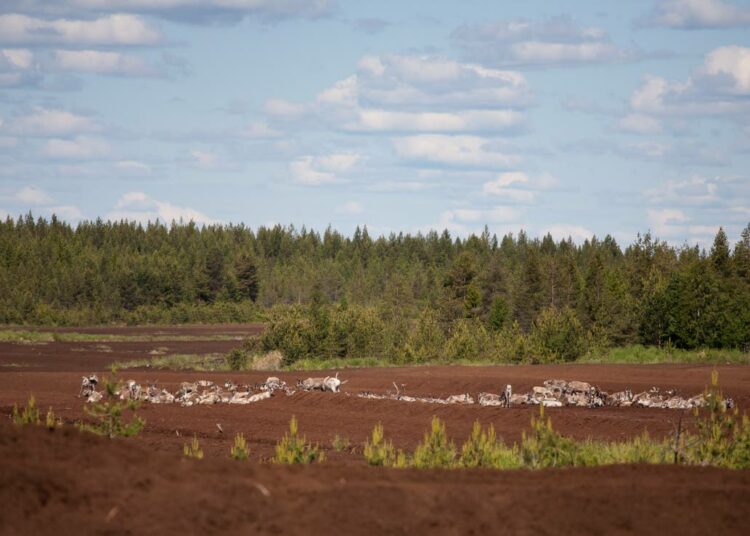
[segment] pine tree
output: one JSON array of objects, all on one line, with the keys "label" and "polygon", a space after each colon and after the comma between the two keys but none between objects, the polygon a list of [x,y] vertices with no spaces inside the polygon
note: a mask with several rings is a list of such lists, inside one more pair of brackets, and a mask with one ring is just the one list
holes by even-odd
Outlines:
[{"label": "pine tree", "polygon": [[235,270],[239,293],[242,298],[249,299],[254,302],[257,300],[259,290],[258,269],[253,259],[249,254],[244,254],[235,262]]}]

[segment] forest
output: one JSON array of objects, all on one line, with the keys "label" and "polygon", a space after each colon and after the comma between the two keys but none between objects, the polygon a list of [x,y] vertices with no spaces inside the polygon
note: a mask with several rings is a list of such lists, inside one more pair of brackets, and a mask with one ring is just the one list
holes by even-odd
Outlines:
[{"label": "forest", "polygon": [[270,330],[254,345],[283,349],[288,361],[304,357],[383,357],[419,362],[447,353],[457,359],[495,353],[520,360],[549,353],[557,360],[571,360],[593,346],[655,345],[682,348],[728,348],[746,351],[750,342],[750,224],[732,245],[723,229],[718,231],[708,252],[692,245],[674,247],[645,232],[623,249],[610,235],[576,244],[571,239],[556,241],[549,235],[532,239],[523,232],[498,237],[487,232],[465,238],[453,237],[448,231],[371,237],[365,227],[348,236],[329,228],[322,232],[288,226],[250,228],[243,225],[210,225],[88,221],[72,226],[53,217],[49,220],[28,215],[0,222],[0,323],[11,325],[72,325],[110,323],[269,322]]}]

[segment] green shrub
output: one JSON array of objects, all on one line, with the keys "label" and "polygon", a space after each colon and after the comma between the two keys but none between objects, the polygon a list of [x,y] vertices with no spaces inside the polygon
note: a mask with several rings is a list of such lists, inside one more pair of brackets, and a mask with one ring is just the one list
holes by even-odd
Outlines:
[{"label": "green shrub", "polygon": [[564,437],[554,430],[550,418],[544,419],[544,406],[540,405],[539,418],[532,416],[530,433],[523,432],[520,448],[520,454],[523,465],[532,468],[559,467],[572,466],[576,465],[577,457],[577,447],[576,442],[569,438]]},{"label": "green shrub", "polygon": [[272,460],[275,464],[309,464],[315,462],[321,463],[325,460],[325,456],[318,446],[307,443],[306,437],[298,435],[298,425],[296,417],[293,416],[290,422],[290,426],[289,433],[285,433],[284,437],[278,442],[275,448],[275,455]]},{"label": "green shrub", "polygon": [[204,453],[199,443],[197,436],[194,435],[190,443],[184,444],[183,448],[183,452],[184,456],[188,458],[199,459],[203,459]]},{"label": "green shrub", "polygon": [[[110,438],[119,437],[129,437],[138,435],[145,425],[145,420],[141,419],[135,412],[141,404],[137,401],[131,400],[123,401],[119,399],[117,393],[123,388],[121,382],[104,377],[102,381],[104,387],[102,401],[84,406],[84,412],[94,419],[95,423],[80,423],[80,429]],[[129,423],[123,420],[124,416],[129,413],[131,417]]]},{"label": "green shrub", "polygon": [[341,452],[345,451],[349,449],[351,444],[349,439],[336,434],[331,443],[331,445],[336,452]]},{"label": "green shrub", "polygon": [[49,430],[53,430],[58,427],[62,426],[62,420],[57,418],[56,417],[51,407],[49,407],[46,416],[45,421],[45,425]]},{"label": "green shrub", "polygon": [[533,350],[537,353],[541,362],[572,362],[587,352],[587,340],[585,331],[576,316],[573,310],[567,307],[560,309],[551,307],[542,311],[534,321],[530,337]]},{"label": "green shrub", "polygon": [[431,431],[425,434],[423,441],[416,448],[413,457],[414,466],[418,468],[449,468],[454,466],[456,455],[456,449],[454,443],[448,440],[445,425],[439,418],[433,417],[431,425]]},{"label": "green shrub", "polygon": [[230,454],[231,458],[235,460],[242,461],[247,460],[249,456],[249,450],[245,439],[243,433],[237,433],[234,439],[234,443],[230,450]]},{"label": "green shrub", "polygon": [[396,459],[396,452],[391,442],[384,439],[384,429],[382,424],[378,424],[373,428],[371,440],[367,440],[364,445],[364,456],[369,465],[376,466],[394,466]]},{"label": "green shrub", "polygon": [[711,380],[711,384],[704,394],[706,407],[694,409],[695,421],[695,434],[686,436],[685,445],[685,455],[688,463],[703,465],[712,465],[733,468],[750,468],[750,423],[745,415],[740,421],[738,408],[728,410],[725,398],[718,385],[718,372],[713,370]]},{"label": "green shrub", "polygon": [[20,410],[15,404],[12,411],[12,421],[17,425],[24,425],[28,424],[37,425],[41,424],[40,412],[36,404],[35,396],[30,395],[27,406]]},{"label": "green shrub", "polygon": [[227,364],[231,370],[236,371],[244,370],[247,366],[248,360],[248,353],[241,348],[235,348],[229,352],[226,356],[226,360]]},{"label": "green shrub", "polygon": [[445,357],[448,361],[472,361],[489,359],[491,355],[491,339],[483,324],[478,319],[462,319],[455,322],[451,335],[447,341],[444,349]]},{"label": "green shrub", "polygon": [[462,444],[459,460],[460,466],[469,468],[478,467],[505,469],[520,467],[520,458],[516,447],[508,447],[496,439],[494,427],[490,425],[487,430],[483,430],[479,422],[475,420],[470,437]]}]

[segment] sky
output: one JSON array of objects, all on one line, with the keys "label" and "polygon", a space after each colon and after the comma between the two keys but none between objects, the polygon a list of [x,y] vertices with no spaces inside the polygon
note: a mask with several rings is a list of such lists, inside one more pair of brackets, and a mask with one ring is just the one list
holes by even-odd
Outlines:
[{"label": "sky", "polygon": [[481,232],[485,225],[498,236],[524,229],[530,236],[582,239],[609,234],[625,245],[647,231],[670,243],[709,246],[720,225],[734,241],[750,220],[750,0],[519,1],[181,0],[3,0],[0,4],[0,217],[53,214],[73,224],[90,219],[245,224],[252,227],[279,224],[322,230],[329,225],[347,234],[365,224],[372,236],[448,229],[455,237]]}]

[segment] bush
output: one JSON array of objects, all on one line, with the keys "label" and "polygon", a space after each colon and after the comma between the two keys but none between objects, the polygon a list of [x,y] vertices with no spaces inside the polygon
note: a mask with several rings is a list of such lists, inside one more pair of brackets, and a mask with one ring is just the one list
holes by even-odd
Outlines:
[{"label": "bush", "polygon": [[233,445],[230,450],[230,454],[231,458],[235,460],[242,461],[247,460],[249,456],[249,449],[247,448],[247,444],[243,434],[239,433],[235,436]]},{"label": "bush", "polygon": [[561,467],[577,465],[577,445],[573,440],[562,436],[553,429],[551,419],[544,419],[544,406],[540,405],[539,418],[532,416],[530,433],[523,432],[520,448],[520,454],[523,465],[532,468]]},{"label": "bush", "polygon": [[688,435],[686,439],[686,457],[688,462],[701,465],[712,465],[733,468],[750,468],[750,422],[745,414],[740,421],[738,408],[728,409],[726,401],[718,385],[718,372],[713,370],[711,380],[711,385],[704,394],[706,405],[703,409],[694,409],[696,431],[694,435]]},{"label": "bush", "polygon": [[456,451],[454,443],[449,441],[446,432],[445,425],[438,417],[433,417],[431,425],[431,431],[424,436],[423,442],[416,447],[413,458],[414,466],[418,468],[450,468],[454,466],[456,455]]},{"label": "bush", "polygon": [[[140,405],[138,401],[131,400],[123,401],[119,400],[117,393],[122,389],[122,384],[117,381],[112,381],[105,377],[102,381],[104,388],[102,401],[84,406],[84,412],[95,419],[95,423],[80,423],[80,429],[111,438],[118,437],[129,437],[138,435],[145,425],[145,420],[141,419],[135,412]],[[128,423],[123,420],[124,415],[131,412],[131,418]]]},{"label": "bush", "polygon": [[188,458],[199,459],[203,459],[204,455],[202,448],[200,446],[197,436],[194,435],[190,443],[183,446],[183,452],[184,456]]},{"label": "bush", "polygon": [[446,344],[445,349],[445,358],[449,361],[472,361],[490,358],[492,354],[491,349],[491,340],[487,331],[480,321],[475,319],[463,319],[457,321],[454,325],[451,335]]},{"label": "bush", "polygon": [[460,466],[470,468],[477,467],[507,469],[521,467],[517,447],[509,448],[496,439],[494,427],[490,425],[487,430],[483,430],[479,422],[475,420],[471,435],[462,446],[459,461]]},{"label": "bush", "polygon": [[586,333],[573,310],[567,307],[562,309],[551,307],[542,311],[534,321],[530,337],[533,350],[538,354],[540,362],[553,362],[557,361],[572,362],[586,353],[587,345]]},{"label": "bush", "polygon": [[228,353],[225,358],[230,370],[237,371],[243,370],[247,367],[248,357],[247,353],[243,349],[239,348],[235,348]]},{"label": "bush", "polygon": [[20,412],[18,406],[14,405],[12,412],[12,421],[17,425],[24,425],[28,424],[37,425],[41,424],[40,412],[36,404],[35,396],[30,395],[27,405]]},{"label": "bush", "polygon": [[396,455],[395,450],[391,442],[384,439],[384,429],[382,424],[377,424],[372,431],[372,436],[371,440],[366,441],[364,445],[364,456],[369,465],[376,466],[393,466],[396,460]]},{"label": "bush", "polygon": [[349,449],[351,444],[349,439],[336,434],[331,443],[331,445],[336,452],[342,452]]},{"label": "bush", "polygon": [[304,436],[298,437],[298,423],[294,415],[290,421],[290,429],[278,443],[275,448],[275,455],[272,461],[278,464],[309,464],[315,462],[322,463],[325,459],[325,455],[317,445],[313,446],[309,444]]}]

